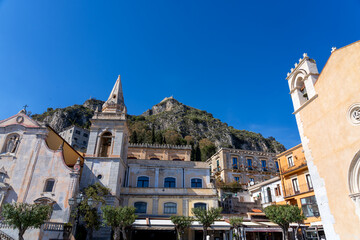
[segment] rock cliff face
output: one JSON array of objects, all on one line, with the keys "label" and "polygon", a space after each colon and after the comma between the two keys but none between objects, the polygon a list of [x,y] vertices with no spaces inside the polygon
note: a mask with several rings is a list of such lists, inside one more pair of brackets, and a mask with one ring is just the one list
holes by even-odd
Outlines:
[{"label": "rock cliff face", "polygon": [[[216,147],[231,147],[235,148],[279,153],[285,150],[284,146],[271,137],[265,139],[261,134],[242,130],[237,130],[215,118],[211,114],[204,111],[187,106],[170,97],[165,99],[142,114],[138,116],[128,116],[128,123],[131,135],[138,135],[134,138],[130,138],[133,142],[142,143],[170,143],[169,140],[176,139],[171,143],[184,144],[189,143],[189,139],[197,144],[202,139],[207,139],[214,143]],[[36,114],[32,116],[35,120],[46,122],[58,132],[72,125],[76,125],[85,128],[90,128],[90,120],[94,113],[95,109],[101,109],[103,101],[92,99],[86,101],[83,105],[75,105],[61,109],[54,109],[49,108],[48,111],[42,114]],[[167,141],[163,141],[166,137]]]}]

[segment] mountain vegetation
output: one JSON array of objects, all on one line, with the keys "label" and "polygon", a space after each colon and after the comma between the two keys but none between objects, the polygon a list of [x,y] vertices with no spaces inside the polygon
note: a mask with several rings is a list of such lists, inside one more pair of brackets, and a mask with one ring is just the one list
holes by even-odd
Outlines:
[{"label": "mountain vegetation", "polygon": [[[261,134],[245,130],[238,130],[214,117],[211,113],[191,107],[181,103],[172,97],[165,99],[140,115],[127,115],[131,143],[167,144],[176,145],[191,145],[193,149],[192,156],[192,160],[205,160],[217,151],[215,150],[221,147],[280,153],[285,150],[284,146],[272,137],[265,138]],[[101,109],[103,101],[94,99],[89,99],[82,105],[75,105],[64,108],[49,108],[42,114],[35,114],[31,116],[36,120],[47,123],[54,129],[59,132],[72,125],[74,125],[84,128],[90,128],[90,120],[96,109]]]}]

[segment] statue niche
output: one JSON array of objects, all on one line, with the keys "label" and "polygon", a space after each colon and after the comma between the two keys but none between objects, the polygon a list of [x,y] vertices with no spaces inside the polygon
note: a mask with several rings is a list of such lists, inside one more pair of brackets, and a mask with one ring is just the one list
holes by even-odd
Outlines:
[{"label": "statue niche", "polygon": [[20,136],[17,134],[12,134],[8,136],[6,141],[5,142],[2,153],[15,153],[16,150],[19,144],[19,140]]},{"label": "statue niche", "polygon": [[109,132],[105,132],[101,137],[100,144],[99,157],[109,157],[110,155],[112,139],[112,134]]}]

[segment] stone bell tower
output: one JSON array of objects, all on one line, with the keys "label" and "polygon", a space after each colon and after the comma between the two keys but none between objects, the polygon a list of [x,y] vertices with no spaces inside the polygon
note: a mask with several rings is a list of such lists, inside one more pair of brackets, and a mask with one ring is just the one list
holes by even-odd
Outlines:
[{"label": "stone bell tower", "polygon": [[117,200],[120,194],[120,189],[124,180],[126,166],[128,139],[128,129],[126,121],[126,108],[124,101],[120,75],[119,75],[111,92],[108,99],[103,105],[101,110],[96,110],[91,122],[89,141],[87,151],[85,158],[85,163],[82,175],[81,188],[98,182],[111,189],[112,195],[116,196],[114,199],[114,205],[118,204]]}]

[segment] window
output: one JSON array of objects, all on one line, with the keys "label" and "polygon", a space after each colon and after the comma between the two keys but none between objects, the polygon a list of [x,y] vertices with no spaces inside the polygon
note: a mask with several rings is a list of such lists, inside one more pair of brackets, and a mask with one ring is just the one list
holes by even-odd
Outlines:
[{"label": "window", "polygon": [[312,191],[313,187],[310,174],[307,174],[306,176],[307,184],[310,191],[311,189]]},{"label": "window", "polygon": [[178,158],[174,158],[176,159],[173,159],[173,161],[182,161],[182,160]]},{"label": "window", "polygon": [[263,171],[267,171],[266,160],[261,160],[262,169]]},{"label": "window", "polygon": [[253,170],[252,165],[252,159],[247,159],[248,170]]},{"label": "window", "polygon": [[139,177],[138,178],[137,183],[137,187],[143,187],[141,188],[149,187],[149,177],[143,176]]},{"label": "window", "polygon": [[239,160],[235,157],[233,158],[232,159],[233,164],[232,162],[233,169],[238,169],[238,161],[236,160]]},{"label": "window", "polygon": [[78,139],[75,137],[74,139],[76,143]]},{"label": "window", "polygon": [[88,136],[88,134],[87,133],[83,133],[83,136],[87,138]]},{"label": "window", "polygon": [[206,203],[195,203],[194,206],[194,208],[199,208],[207,210],[206,209]]},{"label": "window", "polygon": [[250,178],[250,182],[255,182],[254,179],[255,178]]},{"label": "window", "polygon": [[86,144],[88,143],[85,141],[83,141],[84,146]]},{"label": "window", "polygon": [[164,183],[164,187],[167,188],[175,188],[176,186],[176,182],[175,178],[171,177],[167,177],[166,179],[165,177]]},{"label": "window", "polygon": [[239,177],[234,177],[235,181],[238,182],[239,182],[240,178],[239,180]]},{"label": "window", "polygon": [[134,204],[135,210],[136,208],[135,213],[146,213],[147,209],[147,203],[145,202],[135,202]]},{"label": "window", "polygon": [[165,203],[164,206],[164,214],[176,214],[177,212],[177,204],[175,203]]},{"label": "window", "polygon": [[128,159],[138,159],[136,157],[132,156],[128,156]]},{"label": "window", "polygon": [[311,217],[315,216],[315,217],[319,216],[319,212],[318,207],[315,196],[309,196],[311,197],[303,198],[302,197],[301,202],[303,213],[305,216],[306,217]]},{"label": "window", "polygon": [[79,134],[80,136],[80,131],[79,130],[75,130],[75,134]]},{"label": "window", "polygon": [[279,172],[279,165],[278,161],[275,161],[276,169],[277,172]]},{"label": "window", "polygon": [[288,159],[288,166],[290,167],[294,166],[293,158],[294,157],[290,156],[286,159]]},{"label": "window", "polygon": [[202,180],[198,178],[193,178],[195,179],[191,179],[191,187],[194,188],[202,188]]},{"label": "window", "polygon": [[275,196],[281,196],[281,189],[279,184],[277,184],[277,187],[275,189]]},{"label": "window", "polygon": [[298,182],[297,178],[293,179],[292,180],[293,187],[294,191],[294,194],[298,194],[300,192],[299,189]]},{"label": "window", "polygon": [[161,160],[159,158],[155,157],[151,157],[150,160]]},{"label": "window", "polygon": [[55,183],[55,180],[53,179],[48,179],[45,183],[44,192],[53,192],[53,188]]},{"label": "window", "polygon": [[70,133],[72,133],[72,130],[70,130]]},{"label": "window", "polygon": [[106,132],[101,136],[100,145],[99,156],[102,157],[108,157],[110,154],[112,139],[112,134],[110,132]]},{"label": "window", "polygon": [[220,167],[219,160],[217,160],[217,168],[219,171]]}]

